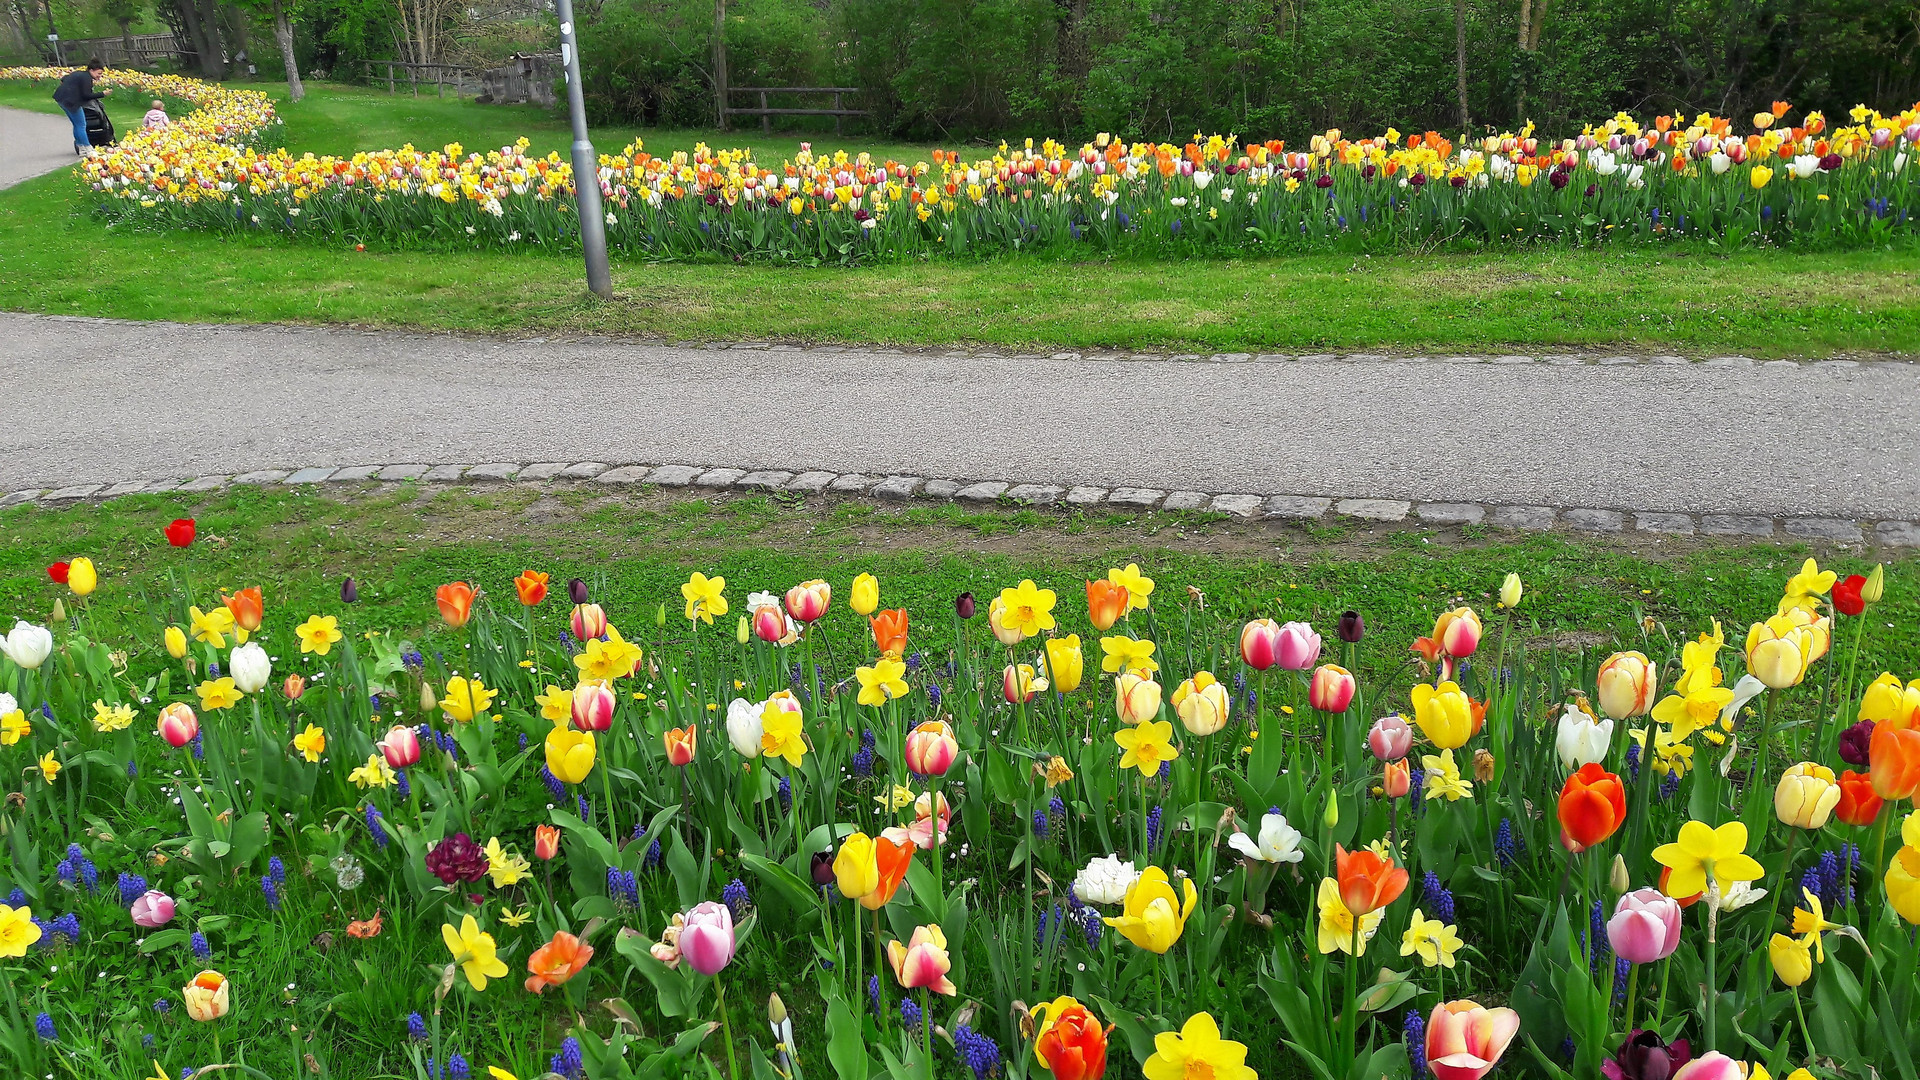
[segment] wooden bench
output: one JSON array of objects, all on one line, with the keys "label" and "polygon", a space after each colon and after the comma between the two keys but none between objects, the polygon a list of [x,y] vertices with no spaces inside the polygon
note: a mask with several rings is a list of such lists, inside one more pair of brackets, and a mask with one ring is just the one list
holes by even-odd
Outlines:
[{"label": "wooden bench", "polygon": [[[740,94],[757,95],[758,107],[741,108],[729,106],[726,110],[727,115],[760,116],[763,134],[771,134],[771,117],[776,116],[830,116],[834,118],[836,136],[843,134],[843,122],[846,117],[866,117],[870,113],[866,110],[844,108],[843,95],[861,93],[859,88],[837,87],[727,87],[727,95]],[[778,94],[803,95],[832,95],[833,105],[829,108],[781,108],[769,107],[768,96]]]}]

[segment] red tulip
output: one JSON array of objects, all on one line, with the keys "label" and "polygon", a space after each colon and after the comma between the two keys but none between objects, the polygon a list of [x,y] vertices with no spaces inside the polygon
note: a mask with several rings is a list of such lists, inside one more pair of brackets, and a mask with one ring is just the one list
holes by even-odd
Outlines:
[{"label": "red tulip", "polygon": [[1876,820],[1883,804],[1883,799],[1874,791],[1869,775],[1851,770],[1842,771],[1838,784],[1842,794],[1834,814],[1845,823],[1858,826],[1871,824]]},{"label": "red tulip", "polygon": [[469,619],[476,591],[470,585],[462,580],[440,586],[436,591],[436,602],[443,619],[449,627],[457,629],[465,626]]},{"label": "red tulip", "polygon": [[513,581],[521,604],[528,607],[536,606],[542,602],[547,594],[549,577],[547,573],[529,570],[522,573]]},{"label": "red tulip", "polygon": [[191,518],[183,518],[174,520],[162,530],[170,545],[179,548],[186,548],[194,542],[197,534],[197,528],[195,520]]},{"label": "red tulip", "polygon": [[560,836],[558,829],[549,825],[538,825],[535,830],[534,851],[535,857],[544,860],[550,860],[558,855]]},{"label": "red tulip", "polygon": [[1625,791],[1618,775],[1606,771],[1597,763],[1588,763],[1570,776],[1563,787],[1557,807],[1563,845],[1571,852],[1577,853],[1604,841],[1617,831],[1626,814]]},{"label": "red tulip", "polygon": [[55,583],[63,585],[68,584],[70,563],[66,561],[59,561],[49,566],[46,571],[50,579]]},{"label": "red tulip", "polygon": [[1830,595],[1834,608],[1841,613],[1850,616],[1858,616],[1865,610],[1865,601],[1861,592],[1867,580],[1863,575],[1855,574],[1836,582],[1831,589]]}]

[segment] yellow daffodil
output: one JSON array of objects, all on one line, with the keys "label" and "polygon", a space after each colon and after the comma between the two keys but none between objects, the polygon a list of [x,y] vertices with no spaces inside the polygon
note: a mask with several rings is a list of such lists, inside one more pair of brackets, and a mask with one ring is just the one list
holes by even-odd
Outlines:
[{"label": "yellow daffodil", "polygon": [[1652,854],[1656,862],[1671,869],[1672,873],[1664,887],[1669,897],[1690,897],[1706,890],[1709,874],[1713,877],[1723,895],[1737,882],[1752,882],[1764,876],[1764,871],[1758,862],[1743,852],[1749,837],[1746,826],[1736,821],[1713,828],[1700,821],[1689,821],[1682,825],[1676,841],[1656,848]]},{"label": "yellow daffodil", "polygon": [[1452,750],[1448,749],[1437,755],[1422,755],[1425,776],[1424,799],[1443,798],[1450,802],[1457,801],[1462,798],[1472,798],[1473,790],[1472,782],[1464,779],[1454,759]]},{"label": "yellow daffodil", "polygon": [[514,1074],[503,1068],[496,1066],[488,1066],[489,1080],[519,1080]]},{"label": "yellow daffodil", "polygon": [[362,789],[373,787],[385,788],[394,784],[395,775],[392,769],[378,752],[370,755],[365,765],[355,769],[350,773],[348,779]]},{"label": "yellow daffodil", "polygon": [[28,949],[40,940],[44,932],[38,924],[34,922],[31,908],[26,906],[14,908],[0,903],[0,957],[17,958],[25,955]]},{"label": "yellow daffodil", "polygon": [[500,917],[501,923],[511,928],[519,928],[528,924],[532,918],[532,908],[526,908],[516,911],[510,908],[503,908]]},{"label": "yellow daffodil", "polygon": [[1154,641],[1116,635],[1100,638],[1103,656],[1102,671],[1106,673],[1131,672],[1145,676],[1159,670],[1159,666],[1153,658],[1157,646]]},{"label": "yellow daffodil", "polygon": [[[231,633],[238,635],[245,634],[236,625],[229,609],[221,606],[204,613],[197,607],[191,607],[189,612],[193,638],[217,649],[225,648],[225,635]],[[238,639],[245,642],[243,635]]]},{"label": "yellow daffodil", "polygon": [[508,966],[496,957],[496,945],[491,935],[481,932],[473,915],[465,915],[458,930],[450,924],[442,924],[443,939],[452,954],[453,962],[461,967],[475,992],[485,992],[489,979],[505,977],[508,973]]},{"label": "yellow daffodil", "polygon": [[1121,916],[1104,918],[1105,923],[1118,931],[1136,946],[1158,954],[1165,954],[1179,939],[1198,899],[1196,888],[1190,879],[1182,879],[1183,894],[1177,896],[1164,869],[1150,865],[1126,892]]},{"label": "yellow daffodil", "polygon": [[1000,622],[1009,632],[1018,631],[1023,639],[1054,628],[1056,624],[1052,612],[1057,597],[1052,589],[1039,589],[1030,578],[1015,587],[1003,589],[999,596],[1002,606]]},{"label": "yellow daffodil", "polygon": [[448,680],[444,697],[437,703],[450,719],[463,724],[479,718],[483,718],[499,691],[487,688],[477,676],[471,680],[457,675]]},{"label": "yellow daffodil", "polygon": [[1823,903],[1817,895],[1803,887],[1801,891],[1806,904],[1805,908],[1796,906],[1792,914],[1792,932],[1810,939],[1817,952],[1819,961],[1824,963],[1824,945],[1820,935],[1827,931],[1843,929],[1841,925],[1829,921],[1825,916]]},{"label": "yellow daffodil", "polygon": [[[1317,946],[1320,953],[1353,952],[1354,920],[1351,912],[1342,899],[1336,879],[1328,877],[1321,880],[1317,896],[1319,912],[1317,931]],[[1367,944],[1377,931],[1384,914],[1384,909],[1378,909],[1361,916],[1359,923],[1360,934],[1359,954],[1364,955]]]},{"label": "yellow daffodil", "polygon": [[484,849],[488,860],[488,869],[494,888],[503,888],[516,884],[528,876],[531,863],[523,857],[505,850],[497,837],[492,837]]},{"label": "yellow daffodil", "polygon": [[135,717],[135,712],[132,706],[122,703],[109,706],[99,699],[93,703],[94,713],[92,720],[94,729],[101,733],[109,733],[125,729],[131,725]]},{"label": "yellow daffodil", "polygon": [[1817,610],[1821,599],[1827,595],[1839,577],[1834,571],[1820,571],[1815,558],[1807,558],[1800,571],[1789,579],[1777,610],[1781,615],[1796,607],[1810,612]]},{"label": "yellow daffodil", "polygon": [[32,727],[23,710],[15,709],[0,716],[0,746],[10,746],[16,744],[24,737],[31,735]]},{"label": "yellow daffodil", "polygon": [[232,678],[224,676],[216,680],[203,681],[195,690],[200,699],[202,711],[227,709],[240,701],[243,696],[236,686]]},{"label": "yellow daffodil", "polygon": [[1126,588],[1128,595],[1128,611],[1144,610],[1150,606],[1150,598],[1155,586],[1154,581],[1141,572],[1137,564],[1130,563],[1123,569],[1110,568],[1107,575],[1108,582]]},{"label": "yellow daffodil", "polygon": [[1116,731],[1113,735],[1114,741],[1124,752],[1119,765],[1119,769],[1137,768],[1144,778],[1150,778],[1158,773],[1163,763],[1177,759],[1180,750],[1172,744],[1172,723],[1168,721],[1147,721]]},{"label": "yellow daffodil", "polygon": [[312,615],[294,628],[300,642],[301,652],[325,656],[329,654],[333,645],[343,639],[344,635],[339,629],[337,617],[330,615]]},{"label": "yellow daffodil", "polygon": [[910,690],[904,678],[906,667],[904,661],[890,657],[880,657],[872,667],[858,667],[855,674],[860,688],[856,702],[861,705],[880,706],[893,699],[905,696]]},{"label": "yellow daffodil", "polygon": [[725,615],[729,609],[724,593],[726,582],[724,577],[709,577],[697,571],[692,573],[688,581],[680,587],[685,603],[685,617],[689,620],[697,619],[711,625],[715,617]]},{"label": "yellow daffodil", "polygon": [[63,767],[60,762],[56,762],[53,751],[48,751],[38,760],[38,767],[45,783],[51,785]]},{"label": "yellow daffodil", "polygon": [[1045,766],[1044,775],[1046,786],[1051,789],[1074,778],[1074,773],[1064,758],[1058,755],[1053,755]]},{"label": "yellow daffodil", "polygon": [[610,680],[632,676],[644,655],[640,648],[624,640],[615,626],[608,625],[606,633],[607,640],[592,639],[587,642],[584,651],[573,658],[582,680]]},{"label": "yellow daffodil", "polygon": [[913,804],[916,799],[915,793],[907,786],[896,784],[889,791],[875,797],[874,801],[884,809],[891,812],[897,811]]},{"label": "yellow daffodil", "polygon": [[1161,1032],[1154,1039],[1155,1052],[1141,1065],[1145,1080],[1258,1080],[1256,1071],[1245,1065],[1247,1048],[1244,1044],[1222,1038],[1218,1025],[1209,1013],[1201,1012],[1190,1017],[1179,1033]]},{"label": "yellow daffodil", "polygon": [[802,729],[802,714],[782,707],[770,700],[762,711],[762,755],[769,758],[784,758],[790,766],[797,768],[801,765],[808,748]]},{"label": "yellow daffodil", "polygon": [[[1694,748],[1672,732],[1665,730],[1656,730],[1654,755],[1652,765],[1657,775],[1664,777],[1670,773],[1676,773],[1680,777],[1685,777],[1692,767]],[[1646,728],[1637,728],[1630,731],[1630,736],[1645,754]]]},{"label": "yellow daffodil", "polygon": [[304,731],[294,736],[293,743],[296,750],[300,752],[309,763],[319,763],[326,746],[326,736],[324,730],[309,723]]},{"label": "yellow daffodil", "polygon": [[1455,967],[1455,954],[1462,945],[1456,926],[1434,919],[1427,919],[1420,908],[1414,908],[1409,928],[1404,932],[1400,952],[1401,956],[1417,955],[1425,967],[1443,966],[1449,968]]}]

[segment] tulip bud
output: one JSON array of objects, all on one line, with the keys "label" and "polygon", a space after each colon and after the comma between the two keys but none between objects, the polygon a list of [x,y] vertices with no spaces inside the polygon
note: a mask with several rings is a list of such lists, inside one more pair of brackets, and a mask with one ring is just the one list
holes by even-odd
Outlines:
[{"label": "tulip bud", "polygon": [[831,851],[822,851],[814,854],[810,861],[810,872],[811,878],[816,887],[823,888],[835,882],[836,878],[833,865],[835,857]]},{"label": "tulip bud", "polygon": [[1330,830],[1338,826],[1339,818],[1339,812],[1337,792],[1330,792],[1328,798],[1325,810],[1323,814],[1323,825]]},{"label": "tulip bud", "polygon": [[303,694],[306,687],[306,680],[296,672],[288,675],[283,685],[283,692],[289,701],[297,701]]},{"label": "tulip bud", "polygon": [[1337,624],[1337,636],[1341,641],[1351,644],[1358,644],[1365,635],[1365,626],[1363,617],[1359,612],[1350,610],[1342,614]]},{"label": "tulip bud", "polygon": [[655,618],[656,627],[664,628],[666,624],[667,614],[666,604],[663,602],[657,606]]},{"label": "tulip bud", "polygon": [[535,831],[535,837],[533,849],[535,857],[544,860],[550,860],[556,857],[559,851],[560,835],[556,827],[549,825],[537,825]]},{"label": "tulip bud", "polygon": [[1862,600],[1869,604],[1877,603],[1882,599],[1884,592],[1884,583],[1885,573],[1883,564],[1876,564],[1873,570],[1869,573],[1860,593]]},{"label": "tulip bud", "polygon": [[1388,798],[1402,798],[1409,794],[1411,783],[1410,766],[1404,759],[1385,763],[1382,784],[1383,794]]},{"label": "tulip bud", "polygon": [[966,620],[973,618],[976,613],[976,602],[972,593],[968,591],[960,593],[955,600],[955,610],[959,618]]},{"label": "tulip bud", "polygon": [[61,598],[56,597],[50,616],[50,622],[57,624],[64,624],[67,620],[67,615]]},{"label": "tulip bud", "polygon": [[788,1019],[788,1013],[780,996],[776,992],[770,994],[768,1004],[768,1017],[770,1025],[777,1029]]},{"label": "tulip bud", "polygon": [[179,626],[168,626],[163,635],[166,651],[175,659],[182,659],[187,655],[188,643],[184,631]]},{"label": "tulip bud", "polygon": [[1609,882],[1610,887],[1615,894],[1624,894],[1630,890],[1630,878],[1624,858],[1621,854],[1616,853],[1612,865]]},{"label": "tulip bud", "polygon": [[388,765],[395,770],[409,768],[418,763],[421,757],[421,747],[418,734],[414,728],[403,725],[396,725],[375,745]]},{"label": "tulip bud", "polygon": [[744,615],[739,617],[736,630],[736,640],[738,644],[746,645],[753,635],[749,619]]},{"label": "tulip bud", "polygon": [[229,671],[237,688],[242,692],[250,695],[259,692],[265,685],[270,677],[271,661],[264,649],[256,642],[250,642],[232,649],[229,658]]},{"label": "tulip bud", "polygon": [[157,720],[157,732],[171,747],[180,748],[191,742],[198,733],[200,725],[194,712],[186,703],[175,702],[162,709]]},{"label": "tulip bud", "polygon": [[419,698],[420,706],[423,712],[432,713],[438,706],[438,698],[430,681],[422,680]]},{"label": "tulip bud", "polygon": [[344,579],[340,591],[340,598],[343,604],[351,604],[356,603],[359,597],[355,579],[350,576]]},{"label": "tulip bud", "polygon": [[570,599],[576,606],[586,604],[590,598],[587,586],[582,579],[576,577],[569,580],[567,587]]},{"label": "tulip bud", "polygon": [[1501,603],[1508,609],[1516,608],[1521,601],[1524,591],[1523,584],[1518,574],[1510,571],[1505,577],[1500,592]]}]

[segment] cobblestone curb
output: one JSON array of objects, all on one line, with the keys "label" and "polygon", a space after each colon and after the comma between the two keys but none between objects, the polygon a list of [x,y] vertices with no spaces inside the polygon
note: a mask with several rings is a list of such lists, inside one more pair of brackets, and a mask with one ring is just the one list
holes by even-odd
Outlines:
[{"label": "cobblestone curb", "polygon": [[1217,514],[1246,521],[1413,523],[1429,527],[1482,527],[1505,531],[1726,537],[1749,540],[1807,540],[1863,546],[1920,547],[1920,521],[1638,511],[1596,507],[1562,507],[1174,490],[1141,487],[1019,483],[807,470],[750,469],[676,464],[613,464],[589,461],[429,465],[424,463],[263,470],[180,479],[26,489],[0,495],[0,508],[32,503],[51,507],[138,494],[212,492],[233,484],[288,486],[394,482],[481,485],[508,483],[580,483],[618,490],[641,486],[865,497],[900,502],[923,500],[994,504]]}]

